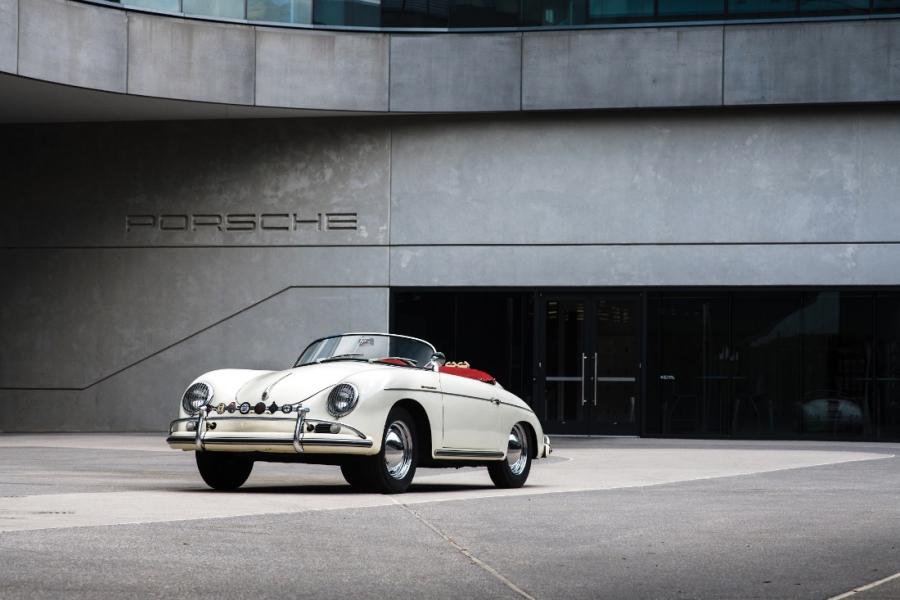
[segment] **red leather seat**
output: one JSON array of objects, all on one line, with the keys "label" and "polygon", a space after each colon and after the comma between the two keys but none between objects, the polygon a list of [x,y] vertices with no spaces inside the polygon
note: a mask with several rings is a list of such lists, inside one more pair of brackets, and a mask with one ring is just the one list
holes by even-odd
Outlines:
[{"label": "red leather seat", "polygon": [[456,367],[441,366],[439,372],[464,377],[492,384],[496,383],[496,379],[488,373],[476,369]]}]

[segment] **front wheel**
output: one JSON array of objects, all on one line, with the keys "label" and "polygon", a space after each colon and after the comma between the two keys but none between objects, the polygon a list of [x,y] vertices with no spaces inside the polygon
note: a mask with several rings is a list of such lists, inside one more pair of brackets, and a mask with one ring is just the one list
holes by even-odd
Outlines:
[{"label": "front wheel", "polygon": [[529,476],[532,458],[529,435],[522,423],[516,423],[509,434],[506,460],[496,462],[489,465],[488,470],[491,479],[498,488],[515,488],[522,487]]},{"label": "front wheel", "polygon": [[415,422],[407,410],[395,406],[389,413],[385,426],[382,447],[379,453],[365,461],[367,481],[375,491],[388,494],[401,493],[407,490],[414,476],[417,465],[417,455]]},{"label": "front wheel", "polygon": [[195,452],[197,466],[203,480],[213,489],[227,491],[235,490],[245,483],[251,472],[253,463],[249,458],[232,453],[203,452]]}]

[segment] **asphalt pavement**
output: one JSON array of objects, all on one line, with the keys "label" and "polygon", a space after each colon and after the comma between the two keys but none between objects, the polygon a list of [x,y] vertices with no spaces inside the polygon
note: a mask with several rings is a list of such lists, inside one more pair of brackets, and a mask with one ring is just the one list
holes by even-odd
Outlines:
[{"label": "asphalt pavement", "polygon": [[0,598],[519,598],[590,598],[829,599],[845,595],[860,600],[900,598],[900,551],[900,444],[878,444],[664,440],[620,438],[556,438],[553,458],[535,463],[529,485],[520,490],[496,490],[483,469],[421,470],[407,495],[385,496],[351,491],[334,467],[260,463],[240,492],[218,493],[206,489],[196,472],[191,453],[168,450],[159,435],[67,435],[0,435]]}]

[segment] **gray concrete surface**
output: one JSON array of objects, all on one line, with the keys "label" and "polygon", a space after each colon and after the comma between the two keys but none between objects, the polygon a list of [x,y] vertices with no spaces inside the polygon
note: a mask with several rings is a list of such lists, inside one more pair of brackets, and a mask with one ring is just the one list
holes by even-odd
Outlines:
[{"label": "gray concrete surface", "polygon": [[638,107],[713,106],[722,104],[722,27],[693,27],[685,28],[603,30],[599,31],[530,33],[524,36],[522,80],[523,93],[522,110],[579,109]]},{"label": "gray concrete surface", "polygon": [[244,26],[165,18],[131,13],[128,20],[128,92],[132,94],[246,105],[254,103],[256,52],[255,29]]},{"label": "gray concrete surface", "polygon": [[[898,20],[868,20],[836,23],[770,24],[550,32],[409,35],[281,29],[180,19],[58,0],[4,0],[0,5],[0,70],[16,72],[14,46],[18,45],[18,74],[46,81],[153,97],[248,106],[247,117],[268,117],[267,106],[342,111],[409,112],[536,111],[548,110],[801,104],[836,102],[892,102],[900,98],[900,86],[896,77]],[[143,109],[138,98],[134,110]]]},{"label": "gray concrete surface", "polygon": [[861,23],[829,23],[777,25],[766,27],[747,26],[725,28],[724,100],[726,105],[834,102],[880,102],[900,100],[900,81],[888,74],[897,72],[900,65],[898,38],[900,34],[900,21],[881,21],[865,26]]},{"label": "gray concrete surface", "polygon": [[439,112],[518,111],[521,107],[522,55],[522,34],[475,34],[391,36],[390,110],[400,112]]},{"label": "gray concrete surface", "polygon": [[[107,8],[62,0],[31,0],[20,3],[18,14],[19,24],[18,73],[23,76],[83,87],[118,92],[126,92],[128,37],[126,14],[120,11],[111,11]],[[0,12],[0,18],[6,19],[16,15],[13,11]]]},{"label": "gray concrete surface", "polygon": [[[895,491],[900,480],[898,445],[557,438],[554,458],[536,463],[528,487],[503,493],[492,487],[483,469],[420,470],[409,494],[391,497],[352,492],[334,467],[260,464],[242,490],[226,495],[206,490],[196,474],[192,454],[162,449],[161,436],[6,436],[0,437],[0,581],[5,598],[130,598],[165,595],[180,598],[302,597],[559,598],[788,598],[825,600],[900,571],[900,514]],[[890,582],[855,596],[869,600],[895,598]]]},{"label": "gray concrete surface", "polygon": [[0,0],[0,71],[4,71],[10,73],[16,73],[18,60],[18,0]]},{"label": "gray concrete surface", "polygon": [[258,28],[256,32],[256,59],[255,104],[262,106],[326,108],[334,110],[377,111],[388,111],[389,36],[382,34],[348,34],[333,32],[310,32],[300,36],[291,30]]}]

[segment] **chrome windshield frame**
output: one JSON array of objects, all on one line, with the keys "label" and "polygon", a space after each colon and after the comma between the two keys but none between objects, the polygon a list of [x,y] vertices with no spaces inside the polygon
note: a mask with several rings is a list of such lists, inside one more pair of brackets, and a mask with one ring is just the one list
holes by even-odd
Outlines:
[{"label": "chrome windshield frame", "polygon": [[[300,354],[293,364],[292,368],[313,364],[317,364],[317,361],[301,363],[301,359],[311,347],[325,340],[336,338],[356,336],[377,336],[402,339],[421,343],[431,349],[429,357],[434,355],[437,351],[432,344],[422,339],[410,336],[380,332],[347,332],[345,333],[324,336],[316,339],[309,343]],[[419,364],[416,368],[424,368],[426,364]]]}]

